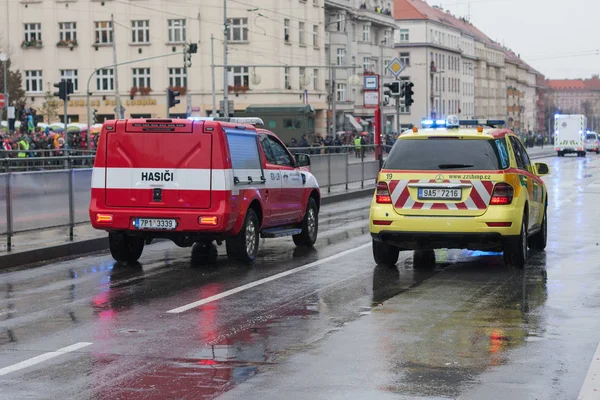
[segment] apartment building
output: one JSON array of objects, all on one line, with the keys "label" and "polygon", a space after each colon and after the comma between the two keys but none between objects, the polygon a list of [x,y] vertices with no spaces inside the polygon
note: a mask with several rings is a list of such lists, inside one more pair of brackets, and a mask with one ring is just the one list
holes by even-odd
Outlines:
[{"label": "apartment building", "polygon": [[[365,105],[365,96],[363,90],[364,74],[381,74],[383,70],[396,55],[393,46],[393,32],[395,25],[393,14],[393,2],[389,0],[325,0],[325,27],[327,40],[326,57],[328,63],[340,68],[331,69],[326,83],[330,100],[334,100],[336,119],[334,125],[332,114],[329,121],[330,132],[344,130],[365,130],[374,123],[374,105],[368,101]],[[388,132],[395,129],[395,110],[392,104],[383,107],[384,121],[384,130]],[[382,85],[392,80],[393,76],[384,70]]]},{"label": "apartment building", "polygon": [[513,54],[492,40],[466,19],[457,17],[437,6],[432,6],[421,0],[395,0],[395,17],[398,27],[395,37],[395,47],[410,64],[404,73],[403,79],[409,79],[415,83],[415,103],[410,111],[406,109],[404,121],[416,124],[423,118],[444,118],[450,114],[458,114],[461,118],[494,119],[513,119],[518,129],[537,129],[537,72]]},{"label": "apartment building", "polygon": [[[92,106],[96,109],[100,121],[115,117],[115,91],[119,93],[126,117],[164,117],[166,112],[166,87],[184,88],[187,82],[193,115],[210,115],[213,107],[211,58],[214,54],[216,103],[218,109],[226,86],[236,112],[245,110],[249,105],[310,105],[316,114],[316,133],[324,133],[327,107],[325,45],[324,0],[245,0],[244,4],[232,3],[227,7],[228,66],[227,82],[224,86],[224,42],[223,4],[204,0],[197,2],[94,0],[22,0],[9,2],[2,32],[2,48],[10,54],[13,68],[21,70],[28,103],[38,109],[44,100],[44,92],[56,90],[51,86],[62,78],[73,80],[75,92],[70,99],[68,113],[72,122],[86,122],[86,106],[85,97],[88,80]],[[184,43],[198,43],[198,53],[192,56],[192,65],[185,74],[182,52]],[[182,95],[180,104],[170,110],[171,115],[186,116],[186,97]],[[117,63],[141,60],[131,64],[103,69],[92,75],[96,69],[114,64],[115,55]]]},{"label": "apartment building", "polygon": [[556,113],[569,114],[585,114],[588,118],[588,125],[589,129],[596,130],[600,130],[600,78],[597,74],[588,79],[578,79],[550,80],[546,81],[548,102],[550,109]]}]

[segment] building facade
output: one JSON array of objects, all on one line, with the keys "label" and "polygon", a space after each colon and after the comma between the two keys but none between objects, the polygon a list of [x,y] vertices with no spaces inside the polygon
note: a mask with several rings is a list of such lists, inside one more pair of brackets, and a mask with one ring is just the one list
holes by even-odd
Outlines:
[{"label": "building facade", "polygon": [[597,74],[588,79],[580,79],[550,80],[546,81],[547,89],[546,93],[550,109],[555,113],[568,114],[583,114],[587,116],[588,120],[588,128],[596,131],[600,129],[600,78]]},{"label": "building facade", "polygon": [[[247,0],[244,5],[230,4],[227,11],[228,63],[229,67],[224,86],[224,11],[222,5],[200,0],[197,4],[159,0],[125,2],[114,0],[76,0],[70,1],[25,0],[9,2],[3,29],[3,50],[8,52],[14,69],[21,70],[28,104],[39,109],[44,100],[45,92],[57,90],[52,86],[62,78],[73,80],[75,90],[68,103],[68,112],[71,122],[86,122],[86,92],[89,78],[92,108],[96,108],[99,121],[115,117],[116,95],[117,90],[127,117],[163,117],[167,114],[166,91],[168,87],[184,88],[187,82],[192,114],[202,116],[211,114],[213,107],[211,58],[214,57],[214,83],[216,91],[216,109],[223,98],[225,85],[237,113],[254,104],[310,104],[316,112],[315,132],[324,134],[326,128],[327,94],[325,83],[328,71],[325,55],[325,29],[324,0],[297,1],[289,0]],[[198,43],[198,53],[192,56],[192,66],[185,72],[182,51],[185,43]],[[181,103],[170,110],[171,115],[186,116],[186,96],[182,94]],[[115,58],[117,63],[141,60],[131,64],[103,69],[92,75],[96,69],[113,65]]]},{"label": "building facade", "polygon": [[405,59],[410,60],[410,64],[403,74],[415,83],[415,102],[403,120],[417,125],[422,118],[444,118],[450,114],[456,114],[465,119],[497,119],[518,121],[509,126],[519,129],[537,129],[537,77],[538,73],[513,54],[491,39],[464,18],[457,17],[437,6],[431,6],[421,0],[395,0],[395,18],[398,26],[394,46]]},{"label": "building facade", "polygon": [[[395,26],[393,15],[393,2],[380,0],[365,1],[349,0],[325,0],[326,56],[328,63],[336,67],[346,67],[330,69],[327,79],[326,86],[330,94],[328,98],[335,110],[335,124],[333,124],[333,115],[330,115],[330,132],[338,132],[342,130],[365,130],[374,123],[374,105],[365,94],[363,90],[364,74],[383,74],[380,84],[384,84],[391,81],[394,77],[384,69],[395,56],[393,45],[393,33]],[[393,105],[385,105],[383,111],[385,124],[384,129],[388,132],[394,130],[395,112]]]}]

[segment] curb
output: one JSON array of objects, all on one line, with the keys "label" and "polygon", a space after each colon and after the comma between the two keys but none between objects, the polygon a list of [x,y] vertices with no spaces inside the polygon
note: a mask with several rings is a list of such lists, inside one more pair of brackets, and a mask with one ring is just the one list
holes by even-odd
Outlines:
[{"label": "curb", "polygon": [[[6,269],[30,265],[33,267],[38,263],[56,260],[58,259],[82,255],[109,249],[108,237],[104,237],[64,243],[56,245],[44,247],[38,249],[0,255],[0,271]],[[322,198],[321,205],[326,205],[359,198],[371,196],[373,193],[374,187],[344,193],[332,195]]]}]

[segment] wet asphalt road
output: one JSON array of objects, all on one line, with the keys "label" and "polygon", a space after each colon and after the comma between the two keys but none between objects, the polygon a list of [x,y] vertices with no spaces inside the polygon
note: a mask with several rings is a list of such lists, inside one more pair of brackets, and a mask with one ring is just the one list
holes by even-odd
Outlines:
[{"label": "wet asphalt road", "polygon": [[[0,399],[210,399],[221,395],[222,399],[394,399],[398,398],[523,399],[577,399],[600,338],[600,239],[598,235],[600,188],[600,158],[590,155],[585,160],[572,157],[547,159],[554,173],[545,179],[550,191],[548,250],[532,256],[525,272],[504,268],[501,255],[461,251],[437,251],[435,271],[414,270],[410,252],[402,256],[396,270],[376,267],[372,260],[367,223],[369,198],[323,207],[319,240],[314,250],[296,250],[289,238],[263,241],[259,260],[252,269],[227,262],[221,246],[219,261],[212,267],[191,265],[191,249],[180,249],[165,241],[146,248],[138,266],[119,266],[105,253],[28,269],[0,274]],[[181,312],[177,308],[217,295],[222,297]]]}]

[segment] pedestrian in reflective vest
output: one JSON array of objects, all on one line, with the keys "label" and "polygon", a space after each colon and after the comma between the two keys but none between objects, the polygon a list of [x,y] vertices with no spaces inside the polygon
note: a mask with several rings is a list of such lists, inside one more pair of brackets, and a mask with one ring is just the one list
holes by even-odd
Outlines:
[{"label": "pedestrian in reflective vest", "polygon": [[29,149],[29,144],[27,140],[27,136],[23,134],[21,141],[18,142],[18,147],[20,152],[18,154],[18,158],[25,158],[27,157],[27,153],[26,153]]},{"label": "pedestrian in reflective vest", "polygon": [[360,158],[361,154],[361,140],[359,136],[358,136],[354,139],[355,149],[355,156],[356,158]]}]

